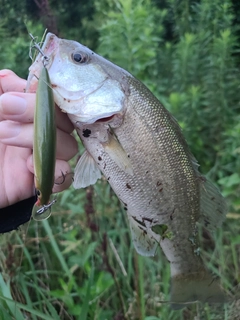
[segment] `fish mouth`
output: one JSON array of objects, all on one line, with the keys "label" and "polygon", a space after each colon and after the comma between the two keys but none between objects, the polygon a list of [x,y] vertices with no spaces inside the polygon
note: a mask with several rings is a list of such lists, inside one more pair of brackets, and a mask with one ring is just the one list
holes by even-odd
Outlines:
[{"label": "fish mouth", "polygon": [[46,56],[51,56],[55,50],[56,51],[58,48],[59,42],[59,38],[55,35],[51,33],[47,33],[42,49]]},{"label": "fish mouth", "polygon": [[116,114],[114,114],[112,115],[107,117],[101,118],[95,121],[95,122],[99,123],[97,122],[108,122],[112,120]]},{"label": "fish mouth", "polygon": [[79,126],[88,124],[103,123],[105,124],[112,123],[113,120],[114,122],[117,116],[118,118],[119,114],[115,113],[114,114],[108,115],[105,116],[100,118],[98,115],[94,116],[93,115],[89,116],[78,116],[74,114],[68,114],[68,117],[75,123]]},{"label": "fish mouth", "polygon": [[36,59],[36,64],[40,64],[41,66],[40,68],[41,70],[44,65],[48,70],[50,68],[52,63],[54,59],[54,57],[59,48],[59,41],[60,39],[55,35],[51,33],[47,33],[47,34],[41,49],[44,55],[44,57],[41,52],[38,55]]},{"label": "fish mouth", "polygon": [[29,69],[29,73],[27,81],[26,92],[36,92],[37,85],[39,76],[40,76],[41,71],[44,66],[48,69],[49,69],[54,59],[54,57],[59,47],[59,38],[53,34],[49,32],[46,36],[45,40],[41,48],[42,54],[40,51],[38,54],[35,60]]}]

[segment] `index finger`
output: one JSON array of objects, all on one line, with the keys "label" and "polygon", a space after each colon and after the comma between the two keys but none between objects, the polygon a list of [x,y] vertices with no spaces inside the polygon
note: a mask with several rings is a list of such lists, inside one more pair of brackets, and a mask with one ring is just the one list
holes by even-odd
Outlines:
[{"label": "index finger", "polygon": [[17,92],[24,92],[24,90],[26,87],[26,80],[23,79],[17,76],[13,71],[6,69],[2,70],[0,70],[0,95],[1,95],[6,92],[12,91]]},{"label": "index finger", "polygon": [[[0,96],[0,121],[5,120],[10,120],[22,123],[29,123],[33,122],[34,114],[35,98],[37,94],[33,93],[9,92],[11,93],[6,93]],[[57,127],[64,131],[64,132],[71,133],[74,129],[73,125],[65,112],[64,114],[57,106],[56,111],[56,119]]]}]

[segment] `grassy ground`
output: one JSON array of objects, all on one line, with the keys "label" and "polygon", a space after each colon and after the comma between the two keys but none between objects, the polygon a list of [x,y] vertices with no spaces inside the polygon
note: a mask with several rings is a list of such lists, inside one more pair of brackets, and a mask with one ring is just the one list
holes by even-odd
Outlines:
[{"label": "grassy ground", "polygon": [[[17,231],[1,236],[1,244],[0,259],[1,266],[0,285],[0,319],[55,319],[87,319],[106,320],[110,319],[121,320],[194,319],[239,319],[240,305],[237,295],[239,278],[239,266],[240,236],[238,220],[228,218],[221,229],[215,234],[215,249],[211,254],[206,251],[204,255],[209,267],[216,275],[220,275],[224,287],[235,300],[227,305],[217,306],[201,305],[195,303],[181,310],[174,311],[169,307],[170,272],[169,265],[159,248],[155,258],[145,258],[136,254],[131,242],[125,212],[114,195],[106,181],[99,181],[95,186],[84,190],[77,191],[70,189],[59,195],[57,204],[54,208],[52,215],[48,220],[41,222],[32,221]],[[208,248],[213,245],[209,239],[205,239],[204,247]]]}]

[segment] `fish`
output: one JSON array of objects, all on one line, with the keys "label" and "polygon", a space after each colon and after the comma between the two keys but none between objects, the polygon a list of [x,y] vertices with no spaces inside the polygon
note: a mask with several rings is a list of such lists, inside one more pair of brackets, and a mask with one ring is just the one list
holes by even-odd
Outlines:
[{"label": "fish", "polygon": [[50,200],[54,183],[54,179],[56,155],[56,132],[55,107],[54,98],[48,71],[44,65],[38,79],[38,84],[36,96],[36,105],[34,115],[34,132],[33,155],[35,181],[35,185],[37,197],[37,200],[32,210],[32,216],[36,221],[47,219],[51,213],[51,207],[56,201],[56,199]]},{"label": "fish", "polygon": [[[177,121],[144,84],[127,71],[109,61],[76,41],[61,39],[48,32],[41,51],[48,57],[48,69],[51,79],[55,102],[63,112],[67,113],[86,149],[75,168],[74,188],[83,188],[94,184],[103,174],[126,210],[133,243],[137,252],[144,256],[154,256],[158,247],[162,249],[170,265],[171,277],[171,289],[170,298],[172,309],[178,309],[193,301],[210,302],[223,302],[226,298],[218,280],[214,278],[207,269],[201,256],[198,229],[202,225],[210,234],[220,227],[225,218],[227,210],[226,202],[217,188],[199,172],[197,161],[191,153]],[[29,69],[29,86],[35,86],[32,74],[39,74],[42,67],[40,54]]]}]

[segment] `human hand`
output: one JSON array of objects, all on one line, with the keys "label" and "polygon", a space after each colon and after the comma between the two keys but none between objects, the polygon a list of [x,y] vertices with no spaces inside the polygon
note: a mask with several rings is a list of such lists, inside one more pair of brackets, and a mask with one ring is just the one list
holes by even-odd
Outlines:
[{"label": "human hand", "polygon": [[[26,80],[20,78],[10,70],[1,70],[0,73],[0,208],[8,206],[22,200],[29,198],[35,194],[34,183],[34,173],[32,153],[33,143],[33,123],[35,103],[35,93],[23,93],[26,86]],[[65,176],[63,184],[54,184],[53,192],[59,192],[69,187],[72,180],[71,170],[68,162],[77,152],[77,142],[71,134],[73,127],[66,114],[62,113],[59,108],[56,108],[57,138],[55,181],[62,181],[62,172]]]}]

